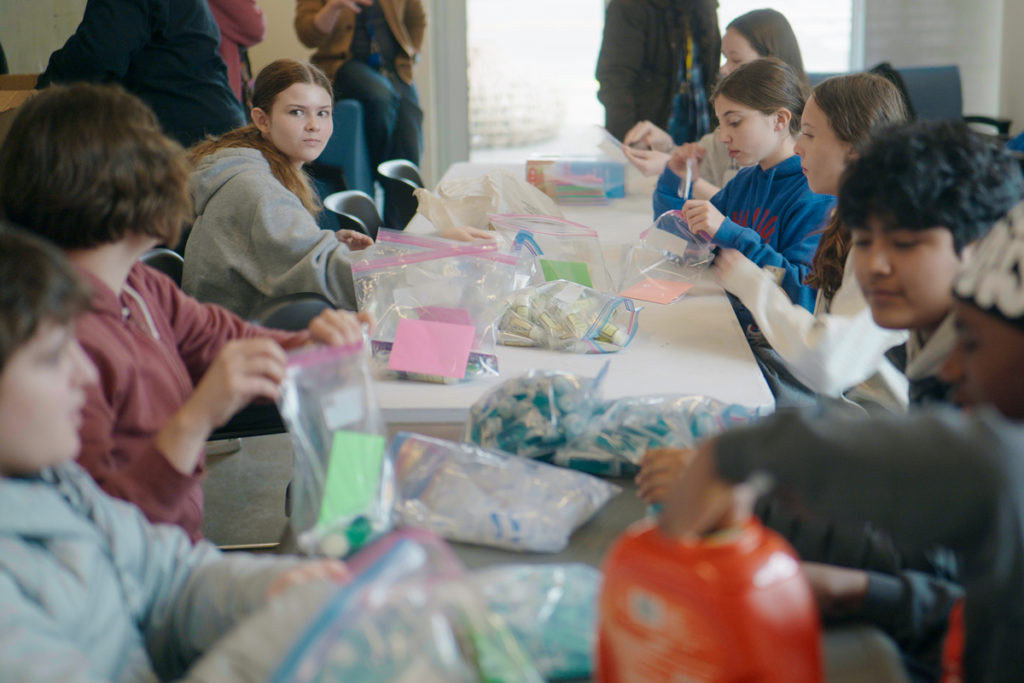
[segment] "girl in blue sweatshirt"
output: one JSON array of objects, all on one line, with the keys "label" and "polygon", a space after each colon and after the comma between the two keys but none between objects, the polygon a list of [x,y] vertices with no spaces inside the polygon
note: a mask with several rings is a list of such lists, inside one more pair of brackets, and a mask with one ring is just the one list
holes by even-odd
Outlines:
[{"label": "girl in blue sweatshirt", "polygon": [[[745,168],[710,200],[683,200],[687,159],[700,160],[688,144],[676,149],[659,181],[653,200],[655,215],[681,207],[693,232],[704,231],[716,245],[737,249],[757,265],[770,271],[793,302],[812,312],[817,291],[804,283],[820,237],[820,228],[835,202],[834,197],[814,194],[809,188],[794,149],[806,96],[805,86],[789,66],[775,58],[764,58],[742,65],[720,82],[711,96],[719,123],[719,139],[728,146],[730,156]],[[753,325],[752,315],[737,301],[733,303],[745,331]]]}]

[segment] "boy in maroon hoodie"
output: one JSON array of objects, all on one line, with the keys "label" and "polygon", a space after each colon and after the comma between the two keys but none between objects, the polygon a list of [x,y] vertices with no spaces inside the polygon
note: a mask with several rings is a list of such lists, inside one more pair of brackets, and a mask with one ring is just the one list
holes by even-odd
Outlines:
[{"label": "boy in maroon hoodie", "polygon": [[93,290],[92,311],[80,317],[75,334],[99,371],[99,383],[90,386],[81,429],[82,449],[78,461],[109,494],[137,504],[151,521],[178,524],[194,539],[200,539],[203,501],[200,483],[205,471],[204,444],[213,431],[254,398],[275,398],[285,369],[285,351],[312,341],[339,345],[359,338],[361,316],[329,310],[313,321],[306,332],[286,333],[251,325],[220,307],[201,303],[182,293],[168,277],[138,262],[141,255],[158,244],[175,244],[192,208],[187,188],[188,172],[182,148],[162,134],[154,114],[137,98],[116,87],[83,84],[45,89],[22,107],[0,152],[0,211],[7,219],[58,244]]}]

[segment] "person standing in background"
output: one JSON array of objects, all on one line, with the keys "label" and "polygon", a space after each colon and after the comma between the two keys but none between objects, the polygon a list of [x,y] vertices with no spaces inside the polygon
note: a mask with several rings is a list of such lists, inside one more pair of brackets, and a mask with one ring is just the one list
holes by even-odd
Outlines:
[{"label": "person standing in background", "polygon": [[333,82],[335,97],[339,99],[352,98],[360,101],[364,108],[367,143],[373,170],[384,160],[399,158],[418,164],[422,149],[422,113],[413,79],[412,66],[422,46],[426,25],[426,17],[421,0],[297,0],[295,27],[302,44],[317,49],[311,59]]},{"label": "person standing in background", "polygon": [[118,83],[145,102],[155,113],[164,132],[186,147],[208,135],[216,135],[244,125],[244,115],[228,84],[226,68],[217,50],[220,40],[219,31],[205,0],[87,0],[81,24],[62,47],[51,54],[47,68],[38,80],[37,89],[51,84],[85,81],[97,83]]},{"label": "person standing in background", "polygon": [[606,129],[620,140],[639,121],[647,120],[668,131],[676,144],[694,141],[712,130],[709,96],[714,86],[719,67],[721,40],[717,16],[718,0],[611,0],[607,8],[604,32],[595,75],[600,83],[598,95],[606,110]]},{"label": "person standing in background", "polygon": [[227,69],[229,84],[236,98],[244,105],[243,86],[248,84],[243,83],[242,70],[242,54],[244,50],[263,41],[266,37],[267,21],[256,0],[208,0],[210,9],[220,30],[221,36],[219,51]]}]

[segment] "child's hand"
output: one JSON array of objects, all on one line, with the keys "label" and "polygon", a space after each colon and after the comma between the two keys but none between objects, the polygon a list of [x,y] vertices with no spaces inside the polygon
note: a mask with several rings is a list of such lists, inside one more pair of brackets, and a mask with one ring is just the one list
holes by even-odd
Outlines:
[{"label": "child's hand", "polygon": [[488,230],[483,230],[469,226],[456,226],[443,230],[439,231],[440,236],[444,238],[461,241],[492,240],[496,238],[496,233]]},{"label": "child's hand", "polygon": [[759,492],[756,487],[746,484],[734,484],[724,481],[717,472],[714,459],[715,440],[702,442],[676,478],[664,500],[664,507],[658,523],[663,532],[672,537],[698,537],[714,531],[740,525],[752,515],[753,505]]},{"label": "child's hand", "polygon": [[698,200],[690,199],[683,204],[682,211],[693,234],[705,233],[709,239],[713,239],[725,219],[724,215],[708,200]]},{"label": "child's hand", "polygon": [[322,312],[311,321],[308,327],[312,341],[332,346],[341,346],[358,342],[362,336],[362,327],[364,323],[372,328],[374,323],[373,316],[367,312],[354,313],[333,309],[329,309]]},{"label": "child's hand", "polygon": [[267,589],[266,596],[268,601],[295,586],[312,581],[322,580],[333,581],[339,583],[347,582],[351,578],[351,574],[343,561],[330,559],[305,562],[300,566],[284,572],[276,577]]},{"label": "child's hand", "polygon": [[336,230],[336,236],[339,241],[349,247],[350,251],[358,251],[373,245],[373,239],[362,233],[352,230],[346,229]]},{"label": "child's hand", "polygon": [[732,275],[745,267],[752,267],[759,271],[758,267],[739,251],[731,248],[720,247],[711,265],[710,272],[715,281],[726,289]]},{"label": "child's hand", "polygon": [[820,612],[826,616],[836,617],[847,616],[857,613],[860,609],[868,589],[868,575],[866,571],[812,562],[802,562],[802,567],[814,593]]},{"label": "child's hand", "polygon": [[636,477],[637,493],[647,504],[663,502],[670,486],[676,477],[694,455],[695,451],[691,449],[660,448],[648,451],[641,460],[640,471]]},{"label": "child's hand", "polygon": [[[668,166],[674,173],[682,178],[685,176],[688,159],[694,159],[693,172],[696,177],[701,162],[706,154],[706,149],[695,143],[687,143],[674,149],[668,159]],[[692,180],[696,180],[695,176]]]},{"label": "child's hand", "polygon": [[622,149],[624,154],[635,167],[645,176],[660,175],[664,170],[669,158],[669,154],[659,151],[634,149],[624,145]]},{"label": "child's hand", "polygon": [[276,399],[279,391],[279,386],[285,375],[287,358],[285,352],[277,342],[269,338],[254,338],[230,341],[224,345],[201,379],[183,408],[199,419],[204,420],[210,430],[226,423],[236,412],[256,398]]},{"label": "child's hand", "polygon": [[637,123],[627,132],[623,139],[624,147],[642,150],[653,150],[667,153],[673,148],[673,140],[668,133],[649,121],[644,120]]}]

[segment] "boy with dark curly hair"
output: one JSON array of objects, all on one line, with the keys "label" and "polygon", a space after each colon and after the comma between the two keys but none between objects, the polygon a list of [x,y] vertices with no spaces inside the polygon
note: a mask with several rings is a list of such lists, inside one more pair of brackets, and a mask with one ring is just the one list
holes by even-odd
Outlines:
[{"label": "boy with dark curly hair", "polygon": [[1021,172],[1015,158],[994,140],[972,131],[960,121],[923,121],[879,133],[847,172],[841,185],[838,203],[839,218],[852,232],[855,273],[879,327],[910,330],[909,341],[889,352],[889,359],[905,372],[910,382],[910,403],[948,400],[949,385],[937,377],[954,344],[952,280],[974,241],[978,239],[1023,196]]}]

